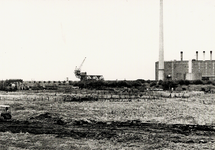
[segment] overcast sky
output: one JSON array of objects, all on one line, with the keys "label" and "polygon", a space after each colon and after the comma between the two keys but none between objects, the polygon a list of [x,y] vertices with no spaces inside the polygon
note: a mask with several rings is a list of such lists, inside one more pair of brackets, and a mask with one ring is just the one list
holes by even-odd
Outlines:
[{"label": "overcast sky", "polygon": [[[79,66],[85,57],[87,57],[81,71],[87,71],[87,74],[102,74],[106,80],[124,79],[128,80],[143,79],[155,79],[155,62],[158,61],[159,51],[159,0],[61,0],[57,1],[51,0],[22,0],[6,1],[0,0],[0,16],[1,20],[0,37],[0,79],[9,79],[20,78],[24,80],[65,80],[67,76],[71,80],[77,80],[74,74],[75,66]],[[215,59],[215,0],[164,0],[163,6],[164,14],[164,56],[165,60],[180,60],[180,51],[184,51],[184,59],[187,60],[195,58],[195,51],[199,50],[199,59],[202,59],[202,51],[206,51],[206,59],[209,59],[209,52],[213,49],[213,59]]]}]

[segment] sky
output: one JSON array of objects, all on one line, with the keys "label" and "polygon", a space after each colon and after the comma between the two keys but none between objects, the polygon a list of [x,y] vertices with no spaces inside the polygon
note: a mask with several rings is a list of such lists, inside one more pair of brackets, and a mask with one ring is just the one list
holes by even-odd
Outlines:
[{"label": "sky", "polygon": [[[155,80],[155,62],[158,61],[159,51],[159,0],[9,0],[0,0],[0,16],[1,20],[0,31],[0,79],[17,79],[43,81],[53,81],[66,80],[67,76],[71,80],[78,80],[73,73],[76,66],[80,66],[85,57],[87,57],[81,69],[90,75],[103,75],[105,80],[134,80],[138,79]],[[164,50],[164,57],[165,61],[174,60],[180,60],[180,51],[183,51],[184,60],[195,59],[195,52],[199,50],[199,59],[203,58],[203,51],[206,51],[205,58],[209,60],[209,52],[213,50],[213,59],[215,59],[215,0],[163,0]]]}]

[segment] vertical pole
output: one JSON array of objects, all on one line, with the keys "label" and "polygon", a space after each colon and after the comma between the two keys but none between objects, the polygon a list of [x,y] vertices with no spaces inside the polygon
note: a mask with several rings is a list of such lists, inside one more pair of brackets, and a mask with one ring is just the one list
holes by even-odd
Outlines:
[{"label": "vertical pole", "polygon": [[158,80],[164,80],[164,56],[163,41],[163,0],[160,0],[160,26],[159,41],[159,61],[158,76]]}]

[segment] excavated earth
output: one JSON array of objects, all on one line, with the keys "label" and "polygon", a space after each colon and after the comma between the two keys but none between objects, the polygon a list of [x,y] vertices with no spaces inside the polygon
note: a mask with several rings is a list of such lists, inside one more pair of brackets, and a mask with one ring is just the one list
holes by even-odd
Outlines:
[{"label": "excavated earth", "polygon": [[[66,122],[59,118],[54,118],[50,113],[45,113],[31,118],[25,121],[13,120],[0,120],[0,132],[4,132],[8,131],[14,133],[25,133],[27,132],[33,134],[51,134],[55,135],[60,138],[65,137],[71,137],[77,139],[87,138],[88,139],[103,139],[114,140],[118,142],[125,142],[132,141],[145,142],[150,143],[150,139],[145,139],[143,135],[147,135],[147,137],[151,137],[151,141],[155,142],[160,142],[164,140],[176,143],[214,143],[215,135],[215,126],[197,125],[173,124],[144,123],[143,123],[138,120],[132,120],[124,122],[117,122],[113,121],[105,122],[97,122],[93,120],[74,120],[70,122]],[[131,136],[126,137],[122,136],[127,134]]]},{"label": "excavated earth", "polygon": [[[10,120],[0,120],[0,131],[2,134],[0,142],[4,143],[0,145],[8,149],[11,145],[17,148],[21,145],[30,149],[32,145],[37,149],[44,148],[44,145],[40,145],[38,144],[52,139],[56,144],[47,148],[58,149],[62,143],[68,145],[67,149],[70,145],[67,143],[71,142],[73,146],[75,144],[81,147],[78,149],[85,149],[83,146],[91,144],[93,150],[95,148],[101,149],[101,144],[106,144],[103,148],[112,149],[111,147],[118,149],[126,147],[137,149],[159,149],[163,148],[176,149],[215,149],[215,134],[214,113],[213,109],[214,103],[214,94],[209,97],[205,97],[185,99],[177,99],[177,102],[172,99],[162,101],[156,100],[156,102],[146,101],[140,103],[132,102],[125,103],[121,106],[121,102],[112,103],[107,102],[101,103],[75,103],[70,104],[70,97],[65,97],[68,99],[60,99],[50,97],[46,100],[44,97],[32,98],[30,96],[18,99],[6,97],[4,103],[6,104],[10,104],[14,111],[14,118]],[[159,122],[152,117],[156,116],[159,121],[160,113],[163,113],[167,119],[166,123],[161,118]],[[23,139],[27,139],[28,137],[30,142],[23,142]],[[184,119],[189,119],[192,121],[180,121]],[[143,115],[148,119],[141,119]],[[24,136],[20,138],[20,134],[24,133]],[[195,114],[200,115],[199,120]],[[135,120],[135,118],[141,118],[139,120]],[[7,140],[12,140],[8,144]],[[139,103],[143,106],[138,107]],[[138,110],[132,109],[137,107]],[[159,111],[152,113],[158,109]],[[131,115],[127,117],[128,114],[132,114]],[[171,115],[170,118],[166,116]],[[68,100],[69,102],[63,103]],[[177,107],[172,106],[177,105]],[[182,124],[186,122],[187,124]],[[31,142],[34,144],[29,144]]]}]

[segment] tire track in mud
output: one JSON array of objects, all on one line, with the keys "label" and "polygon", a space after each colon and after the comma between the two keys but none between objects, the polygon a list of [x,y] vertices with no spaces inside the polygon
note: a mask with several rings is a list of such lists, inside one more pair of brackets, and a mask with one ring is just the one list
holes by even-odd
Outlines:
[{"label": "tire track in mud", "polygon": [[[12,120],[8,121],[0,121],[0,132],[6,132],[8,131],[14,133],[21,133],[19,132],[25,133],[27,132],[33,134],[52,134],[57,135],[55,136],[59,138],[66,137],[70,137],[78,139],[84,138],[95,139],[109,139],[109,140],[113,139],[119,142],[125,142],[131,140],[142,142],[146,140],[145,137],[150,138],[158,142],[163,140],[170,141],[177,143],[198,143],[202,142],[203,143],[214,142],[215,138],[215,129],[213,126],[199,125],[170,124],[143,123],[137,121],[117,122],[92,122],[90,123],[85,121],[79,120],[81,121],[75,121],[71,123],[58,124],[57,122],[41,121],[25,121]],[[201,138],[195,138],[199,136]]]}]

